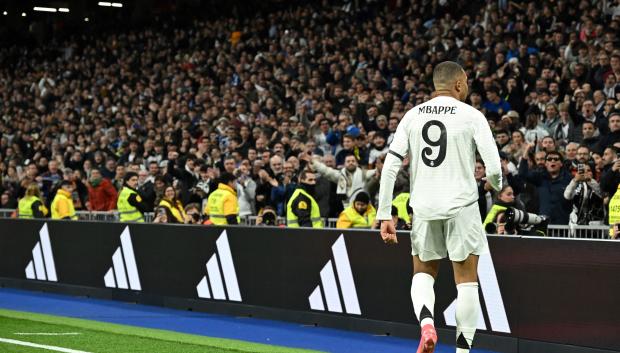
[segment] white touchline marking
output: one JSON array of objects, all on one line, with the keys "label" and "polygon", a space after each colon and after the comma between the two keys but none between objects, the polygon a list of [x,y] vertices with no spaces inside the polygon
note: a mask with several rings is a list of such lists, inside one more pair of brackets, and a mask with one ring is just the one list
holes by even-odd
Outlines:
[{"label": "white touchline marking", "polygon": [[0,338],[0,342],[18,345],[31,347],[66,353],[92,353],[83,351],[59,347],[39,344],[29,342],[10,339]]},{"label": "white touchline marking", "polygon": [[24,332],[17,332],[13,334],[16,335],[30,335],[37,336],[35,335],[42,336],[66,336],[75,335],[79,335],[82,333],[76,332],[61,332],[57,333],[49,332],[30,332],[32,333]]}]

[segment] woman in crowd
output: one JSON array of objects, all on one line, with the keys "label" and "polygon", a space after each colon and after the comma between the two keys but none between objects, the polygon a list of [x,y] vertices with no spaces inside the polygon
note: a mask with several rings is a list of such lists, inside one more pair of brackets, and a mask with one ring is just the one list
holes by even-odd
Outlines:
[{"label": "woman in crowd", "polygon": [[178,193],[172,185],[165,186],[163,197],[160,201],[158,205],[162,207],[166,210],[167,218],[167,223],[187,223],[187,216],[181,202],[178,198]]}]

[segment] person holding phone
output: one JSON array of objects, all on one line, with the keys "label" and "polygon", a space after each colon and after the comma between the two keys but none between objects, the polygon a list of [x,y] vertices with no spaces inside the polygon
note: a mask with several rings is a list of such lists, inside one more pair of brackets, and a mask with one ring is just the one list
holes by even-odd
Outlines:
[{"label": "person holding phone", "polygon": [[579,225],[602,224],[604,217],[603,198],[601,189],[599,183],[593,178],[593,174],[591,166],[585,163],[578,163],[577,168],[577,172],[574,177],[564,191],[564,198],[573,202],[572,212],[569,217],[569,224]]}]

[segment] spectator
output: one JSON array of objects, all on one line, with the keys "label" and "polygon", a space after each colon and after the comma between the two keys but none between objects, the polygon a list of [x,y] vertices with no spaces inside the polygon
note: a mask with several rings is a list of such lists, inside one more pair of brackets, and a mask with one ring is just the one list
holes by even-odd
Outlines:
[{"label": "spectator", "polygon": [[51,218],[54,219],[76,220],[78,219],[74,209],[73,200],[71,195],[73,190],[73,186],[71,182],[67,180],[60,181],[60,187],[56,193],[51,205]]},{"label": "spectator", "polygon": [[373,140],[372,147],[369,152],[368,164],[369,168],[374,168],[376,159],[380,156],[387,154],[388,150],[386,143],[385,137],[381,134],[374,134]]},{"label": "spectator", "polygon": [[549,220],[549,224],[568,224],[570,210],[570,206],[564,197],[564,191],[571,179],[570,174],[562,168],[562,157],[560,153],[554,151],[546,154],[545,165],[545,170],[530,170],[528,164],[523,159],[519,165],[519,176],[520,176],[537,187],[540,209],[539,214],[546,216]]},{"label": "spectator", "polygon": [[189,224],[201,224],[202,222],[201,212],[200,205],[196,203],[191,203],[187,205],[186,205],[184,209],[186,216],[188,225]]},{"label": "spectator", "polygon": [[606,148],[620,141],[620,112],[615,112],[610,114],[608,121],[610,122],[608,128],[610,132],[602,137],[601,137],[598,148],[598,152],[603,152]]},{"label": "spectator", "polygon": [[370,170],[364,170],[358,167],[357,159],[354,154],[350,154],[345,157],[344,164],[344,168],[339,170],[328,167],[324,164],[316,159],[312,160],[313,169],[332,182],[337,184],[337,194],[340,198],[342,200],[343,208],[349,207],[351,197],[356,191],[365,189],[366,185],[375,174],[376,172],[374,169]]},{"label": "spectator", "polygon": [[342,212],[338,218],[336,228],[365,228],[370,229],[374,223],[376,215],[376,210],[370,203],[370,196],[365,191],[360,191],[355,195],[353,203]]},{"label": "spectator", "polygon": [[486,92],[487,101],[482,106],[487,112],[494,113],[499,116],[500,116],[507,112],[511,110],[510,104],[502,99],[499,95],[499,90],[495,87],[490,87]]},{"label": "spectator", "polygon": [[580,225],[603,224],[604,216],[603,199],[601,190],[599,185],[594,178],[590,165],[583,163],[581,168],[564,191],[564,196],[566,200],[572,200],[573,204],[573,209],[570,215],[569,224]]},{"label": "spectator", "polygon": [[588,148],[593,151],[598,150],[598,145],[600,140],[600,136],[598,131],[593,123],[588,121],[582,124],[582,134],[583,138],[581,143]]},{"label": "spectator", "polygon": [[9,191],[4,191],[0,197],[0,208],[3,209],[15,209],[17,206],[17,202],[14,197],[13,197]]},{"label": "spectator", "polygon": [[520,130],[516,130],[512,132],[512,137],[510,141],[507,145],[502,148],[502,151],[509,154],[510,159],[518,162],[522,157],[524,151],[526,147],[524,134]]},{"label": "spectator", "polygon": [[149,173],[145,170],[140,170],[137,172],[138,176],[138,181],[137,188],[138,194],[143,198],[145,208],[145,212],[152,212],[153,210],[156,197],[154,182],[154,178],[150,178]]},{"label": "spectator", "polygon": [[[160,207],[164,208],[166,212],[167,223],[188,223],[188,219],[182,204],[178,197],[178,192],[173,185],[167,185],[164,190],[164,194],[158,205]],[[136,182],[137,185],[137,179]]]},{"label": "spectator", "polygon": [[491,208],[492,204],[492,188],[490,184],[486,179],[486,168],[483,161],[479,158],[476,162],[474,173],[475,178],[478,188],[479,199],[478,200],[479,209],[482,219],[484,219]]},{"label": "spectator", "polygon": [[578,141],[580,137],[578,129],[570,115],[570,108],[569,104],[563,102],[559,104],[559,121],[552,136],[558,141],[560,141],[561,145],[564,146],[570,142],[574,142]]},{"label": "spectator", "polygon": [[264,208],[259,212],[256,222],[256,225],[267,226],[276,226],[277,224],[277,216],[275,211],[272,207],[268,206]]},{"label": "spectator", "polygon": [[99,170],[100,169],[92,169],[90,177],[87,184],[88,190],[88,210],[93,211],[110,211],[116,209],[117,199],[118,195],[116,190],[109,180],[104,178]]},{"label": "spectator", "polygon": [[256,184],[250,175],[250,172],[246,164],[241,164],[235,172],[236,180],[236,187],[239,206],[239,216],[243,218],[256,214],[255,209]]}]

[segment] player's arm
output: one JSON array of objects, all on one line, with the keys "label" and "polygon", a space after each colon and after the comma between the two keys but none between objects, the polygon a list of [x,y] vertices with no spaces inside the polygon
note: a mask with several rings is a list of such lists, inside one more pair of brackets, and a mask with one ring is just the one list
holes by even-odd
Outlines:
[{"label": "player's arm", "polygon": [[474,139],[478,150],[486,167],[486,173],[487,179],[495,191],[500,191],[502,187],[502,175],[501,162],[499,156],[499,152],[487,121],[481,113],[475,120],[474,127]]},{"label": "player's arm", "polygon": [[395,227],[392,220],[391,213],[391,208],[393,196],[393,190],[397,175],[403,163],[403,159],[407,156],[409,147],[408,120],[406,115],[398,126],[393,140],[389,147],[389,151],[386,157],[381,174],[379,197],[379,201],[376,219],[381,222],[381,236],[386,243],[397,243]]},{"label": "player's arm", "polygon": [[409,148],[409,135],[407,131],[408,120],[406,115],[398,126],[386,157],[381,173],[379,197],[376,220],[391,220],[391,209],[394,185],[399,171],[402,165],[403,161],[407,156]]}]

